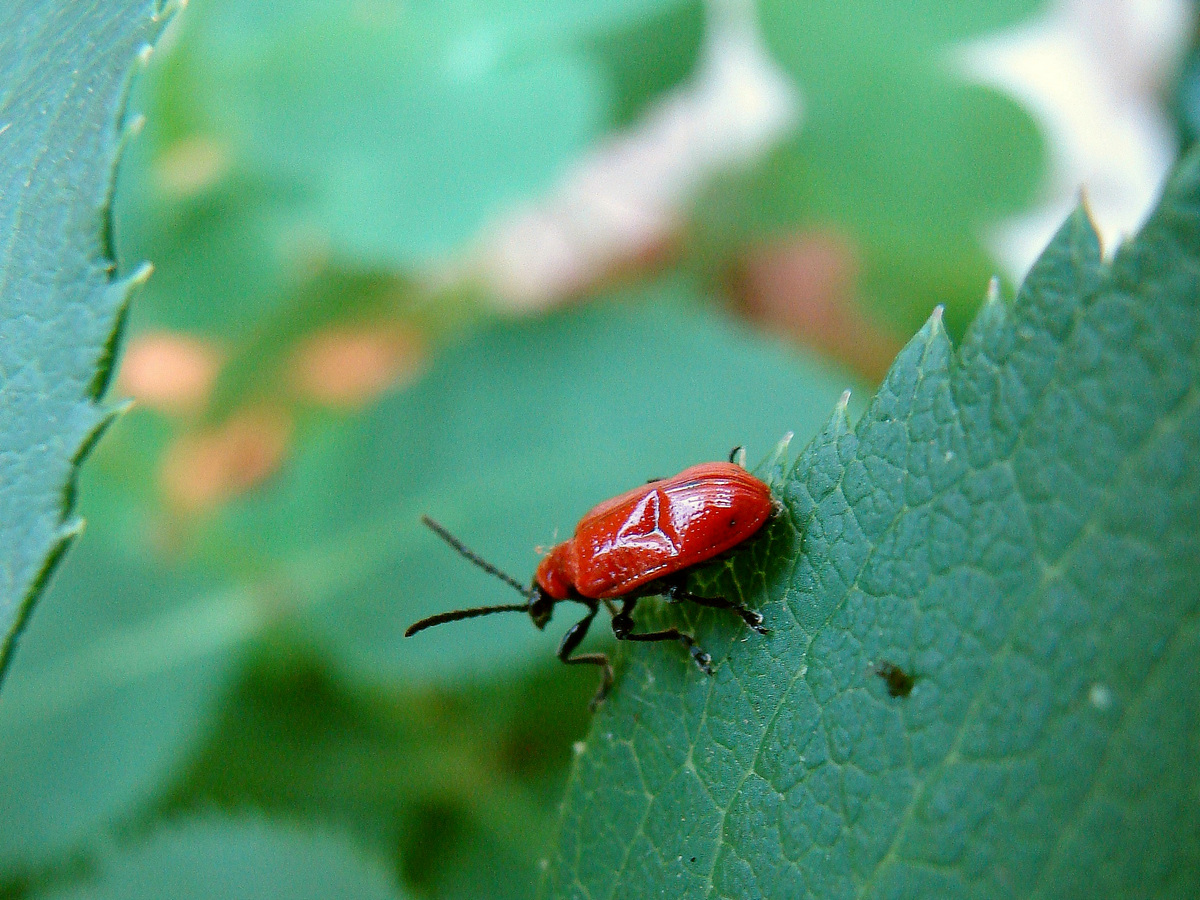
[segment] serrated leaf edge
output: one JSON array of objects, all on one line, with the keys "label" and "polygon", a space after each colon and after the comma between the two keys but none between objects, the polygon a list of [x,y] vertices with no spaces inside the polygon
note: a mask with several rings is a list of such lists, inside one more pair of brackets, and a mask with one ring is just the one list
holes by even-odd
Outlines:
[{"label": "serrated leaf edge", "polygon": [[[145,64],[154,45],[143,44],[134,59],[130,61],[118,101],[115,122],[118,133],[112,153],[106,162],[109,172],[107,190],[96,212],[99,221],[100,257],[110,281],[106,292],[116,292],[120,301],[111,330],[96,360],[96,372],[82,401],[98,409],[99,418],[96,424],[82,439],[71,457],[70,473],[62,487],[57,538],[17,608],[13,623],[0,638],[0,683],[1,687],[33,608],[70,545],[84,527],[83,519],[72,518],[79,468],[82,462],[117,416],[127,408],[127,404],[115,404],[107,409],[102,409],[100,401],[115,372],[119,345],[127,319],[129,304],[134,291],[149,278],[154,268],[145,262],[125,277],[115,275],[116,263],[113,238],[114,219],[113,210],[117,166],[129,142],[140,130],[140,117],[125,119],[133,81]],[[187,0],[167,0],[150,11],[149,21],[163,25],[177,11],[186,5]]]}]

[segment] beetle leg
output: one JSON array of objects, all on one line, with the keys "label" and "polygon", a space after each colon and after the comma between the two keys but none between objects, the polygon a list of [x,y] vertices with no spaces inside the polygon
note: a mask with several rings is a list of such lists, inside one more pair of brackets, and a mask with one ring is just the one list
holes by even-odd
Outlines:
[{"label": "beetle leg", "polygon": [[693,637],[674,628],[648,633],[631,633],[634,626],[631,614],[637,602],[637,597],[625,597],[623,602],[621,611],[612,618],[612,626],[615,637],[619,640],[650,642],[677,640],[686,647],[699,668],[708,675],[714,674],[710,655],[697,645]]},{"label": "beetle leg", "polygon": [[673,600],[686,600],[705,607],[731,610],[737,613],[749,627],[760,634],[768,634],[770,630],[763,626],[763,619],[761,614],[725,597],[704,597],[689,592],[676,585],[667,588],[667,595]]},{"label": "beetle leg", "polygon": [[576,664],[585,663],[601,666],[601,682],[590,704],[590,708],[595,710],[608,694],[613,682],[613,670],[605,654],[595,653],[582,654],[572,657],[571,653],[580,645],[599,609],[599,605],[592,605],[589,613],[566,632],[558,648],[557,657],[566,664]]}]

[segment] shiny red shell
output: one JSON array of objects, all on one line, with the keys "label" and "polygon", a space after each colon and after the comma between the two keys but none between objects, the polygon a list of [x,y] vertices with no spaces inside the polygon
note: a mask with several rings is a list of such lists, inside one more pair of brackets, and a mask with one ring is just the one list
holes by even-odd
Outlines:
[{"label": "shiny red shell", "polygon": [[572,538],[555,546],[539,565],[536,574],[536,582],[552,599],[567,599],[573,592],[586,598],[603,599],[622,596],[653,580],[706,561],[748,539],[760,529],[773,510],[769,487],[736,463],[704,463],[689,468],[671,478],[647,484],[601,503],[582,517]]}]

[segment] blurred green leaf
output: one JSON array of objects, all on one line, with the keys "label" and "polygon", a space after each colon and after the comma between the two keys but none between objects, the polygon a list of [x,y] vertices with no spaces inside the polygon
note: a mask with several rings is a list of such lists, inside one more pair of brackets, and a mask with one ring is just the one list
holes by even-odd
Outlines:
[{"label": "blurred green leaf", "polygon": [[528,2],[381,4],[368,13],[350,3],[302,4],[285,14],[227,0],[194,3],[174,56],[146,98],[170,126],[155,154],[156,164],[205,165],[212,161],[172,152],[176,141],[208,147],[226,167],[220,177],[251,177],[291,195],[277,212],[283,240],[307,242],[312,249],[360,267],[410,267],[446,256],[499,212],[545,189],[560,170],[596,140],[610,116],[610,81],[580,46],[673,12],[681,0],[552,3]]},{"label": "blurred green leaf", "polygon": [[654,16],[639,18],[635,24],[618,30],[606,31],[587,43],[588,51],[604,68],[612,85],[613,98],[613,127],[632,127],[646,108],[666,91],[677,86],[690,76],[699,59],[705,28],[705,4],[699,0],[687,0],[670,6]]},{"label": "blurred green leaf", "polygon": [[[134,104],[149,113],[149,127],[122,167],[116,206],[121,259],[153,258],[159,273],[134,311],[134,326],[182,328],[234,341],[290,311],[294,298],[329,266],[355,277],[365,271],[396,275],[455,249],[498,211],[541,193],[563,166],[590,146],[614,116],[623,121],[691,70],[702,32],[701,6],[693,0],[583,0],[569,3],[513,2],[360,3],[327,0],[275,6],[231,0],[193,0],[170,48],[151,68]],[[356,298],[347,295],[341,304],[352,311]]]},{"label": "blurred green leaf", "polygon": [[[181,756],[203,730],[234,662],[231,650],[258,628],[253,601],[200,572],[181,572],[156,560],[135,515],[123,516],[115,504],[107,506],[112,519],[89,528],[32,617],[0,702],[0,844],[0,873],[10,875],[43,865],[79,847],[89,837],[148,802],[178,768]],[[84,511],[101,505],[85,495]]]},{"label": "blurred green leaf", "polygon": [[100,861],[95,883],[52,894],[58,900],[129,900],[175,898],[190,900],[277,900],[329,900],[397,900],[402,896],[385,867],[363,855],[353,844],[337,834],[309,825],[292,825],[260,819],[238,819],[211,815],[170,824],[131,844],[109,850]]},{"label": "blurred green leaf", "polygon": [[880,320],[902,334],[911,334],[936,303],[946,304],[947,325],[960,334],[979,302],[978,286],[998,269],[982,242],[990,227],[1029,205],[1046,169],[1043,143],[1030,116],[1007,97],[967,83],[953,71],[950,54],[955,45],[1017,24],[1045,6],[1031,0],[992,2],[891,4],[869,0],[838,4],[799,4],[782,0],[764,0],[760,5],[763,30],[773,57],[795,77],[806,102],[801,130],[746,176],[732,179],[713,191],[700,210],[708,244],[727,254],[729,241],[752,241],[799,232],[832,232],[852,242],[862,269],[859,293]]},{"label": "blurred green leaf", "polygon": [[[614,694],[596,719],[567,791],[561,834],[544,892],[549,897],[1050,897],[1059,898],[1192,897],[1200,890],[1200,455],[1200,155],[1191,154],[1143,232],[1106,263],[1084,211],[1068,219],[1008,309],[997,297],[986,305],[956,353],[937,315],[902,353],[864,417],[852,429],[842,410],[776,486],[786,511],[713,590],[749,597],[774,632],[762,639],[720,612],[652,608],[640,624],[684,623],[719,662],[715,678],[702,676],[677,647],[623,647]],[[887,660],[916,678],[911,695],[891,698],[875,667]]]},{"label": "blurred green leaf", "polygon": [[412,266],[450,252],[503,208],[547,186],[551,177],[595,138],[607,113],[606,85],[583,60],[549,54],[521,66],[467,73],[427,70],[424,60],[406,59],[405,32],[360,27],[339,20],[287,38],[236,79],[217,85],[220,114],[242,153],[258,171],[291,178],[311,192],[313,224],[334,255],[364,265]]},{"label": "blurred green leaf", "polygon": [[150,166],[151,149],[157,136],[153,118],[144,137],[132,143],[123,165],[114,210],[121,259],[153,258],[157,269],[131,310],[131,330],[135,333],[151,328],[166,328],[215,338],[232,343],[242,340],[288,307],[307,275],[302,249],[280,247],[280,233],[285,233],[297,217],[283,194],[244,176],[234,177],[188,201],[166,200],[154,193],[156,177]]},{"label": "blurred green leaf", "polygon": [[468,900],[484,896],[498,900],[529,900],[534,896],[539,862],[549,843],[574,741],[585,733],[594,673],[568,672],[553,658],[537,660],[533,671],[510,680],[488,680],[453,693],[397,691],[370,695],[353,694],[327,676],[319,663],[291,657],[259,659],[167,806],[168,816],[188,810],[249,804],[272,815],[333,823],[366,845],[395,852],[407,885],[422,896]]},{"label": "blurred green leaf", "polygon": [[[461,4],[461,8],[473,23],[480,22],[486,23],[483,27],[503,36],[505,45],[534,47],[546,44],[565,43],[612,33],[638,26],[658,15],[676,10],[685,5],[689,0],[471,0]],[[435,16],[443,15],[444,5],[431,1],[428,6]]]},{"label": "blurred green leaf", "polygon": [[120,317],[132,285],[142,276],[115,280],[108,239],[108,200],[121,139],[119,124],[131,67],[139,50],[156,36],[163,23],[157,3],[140,0],[66,11],[57,3],[22,0],[0,10],[0,232],[5,250],[0,265],[0,456],[0,544],[0,676],[10,661],[16,635],[63,552],[81,527],[71,516],[76,467],[113,414],[99,403],[110,374]]},{"label": "blurred green leaf", "polygon": [[[232,57],[253,52],[265,36],[325,21],[356,18],[364,22],[385,25],[403,24],[408,36],[405,47],[425,45],[433,66],[446,64],[445,56],[462,59],[462,55],[488,62],[532,55],[547,47],[559,47],[629,28],[686,4],[690,0],[409,0],[405,2],[386,0],[366,8],[349,0],[305,0],[282,7],[234,0],[205,0],[205,14],[213,17],[205,26],[205,44]],[[458,49],[461,54],[446,53],[446,48]]]}]

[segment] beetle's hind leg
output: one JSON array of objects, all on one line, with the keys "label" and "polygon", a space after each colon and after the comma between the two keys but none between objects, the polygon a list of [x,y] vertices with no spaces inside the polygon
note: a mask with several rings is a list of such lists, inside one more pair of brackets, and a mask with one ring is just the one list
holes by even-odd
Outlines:
[{"label": "beetle's hind leg", "polygon": [[612,686],[614,677],[612,668],[606,655],[599,653],[591,653],[571,656],[572,652],[577,648],[584,638],[599,609],[598,604],[591,606],[589,613],[566,632],[558,648],[557,657],[566,664],[592,664],[601,667],[601,682],[590,704],[590,709],[595,710],[605,698]]},{"label": "beetle's hind leg", "polygon": [[769,629],[763,626],[763,618],[761,614],[723,596],[707,597],[694,594],[684,589],[683,582],[666,583],[664,590],[664,595],[673,602],[684,600],[706,607],[731,610],[741,617],[744,622],[757,633],[765,635],[769,633]]},{"label": "beetle's hind leg", "polygon": [[625,597],[621,609],[612,619],[612,626],[615,637],[619,640],[646,642],[653,642],[673,640],[680,641],[689,652],[698,667],[708,675],[714,674],[711,656],[700,647],[692,636],[675,628],[670,628],[654,632],[636,634],[632,632],[634,625],[631,614],[637,602],[637,597]]}]

